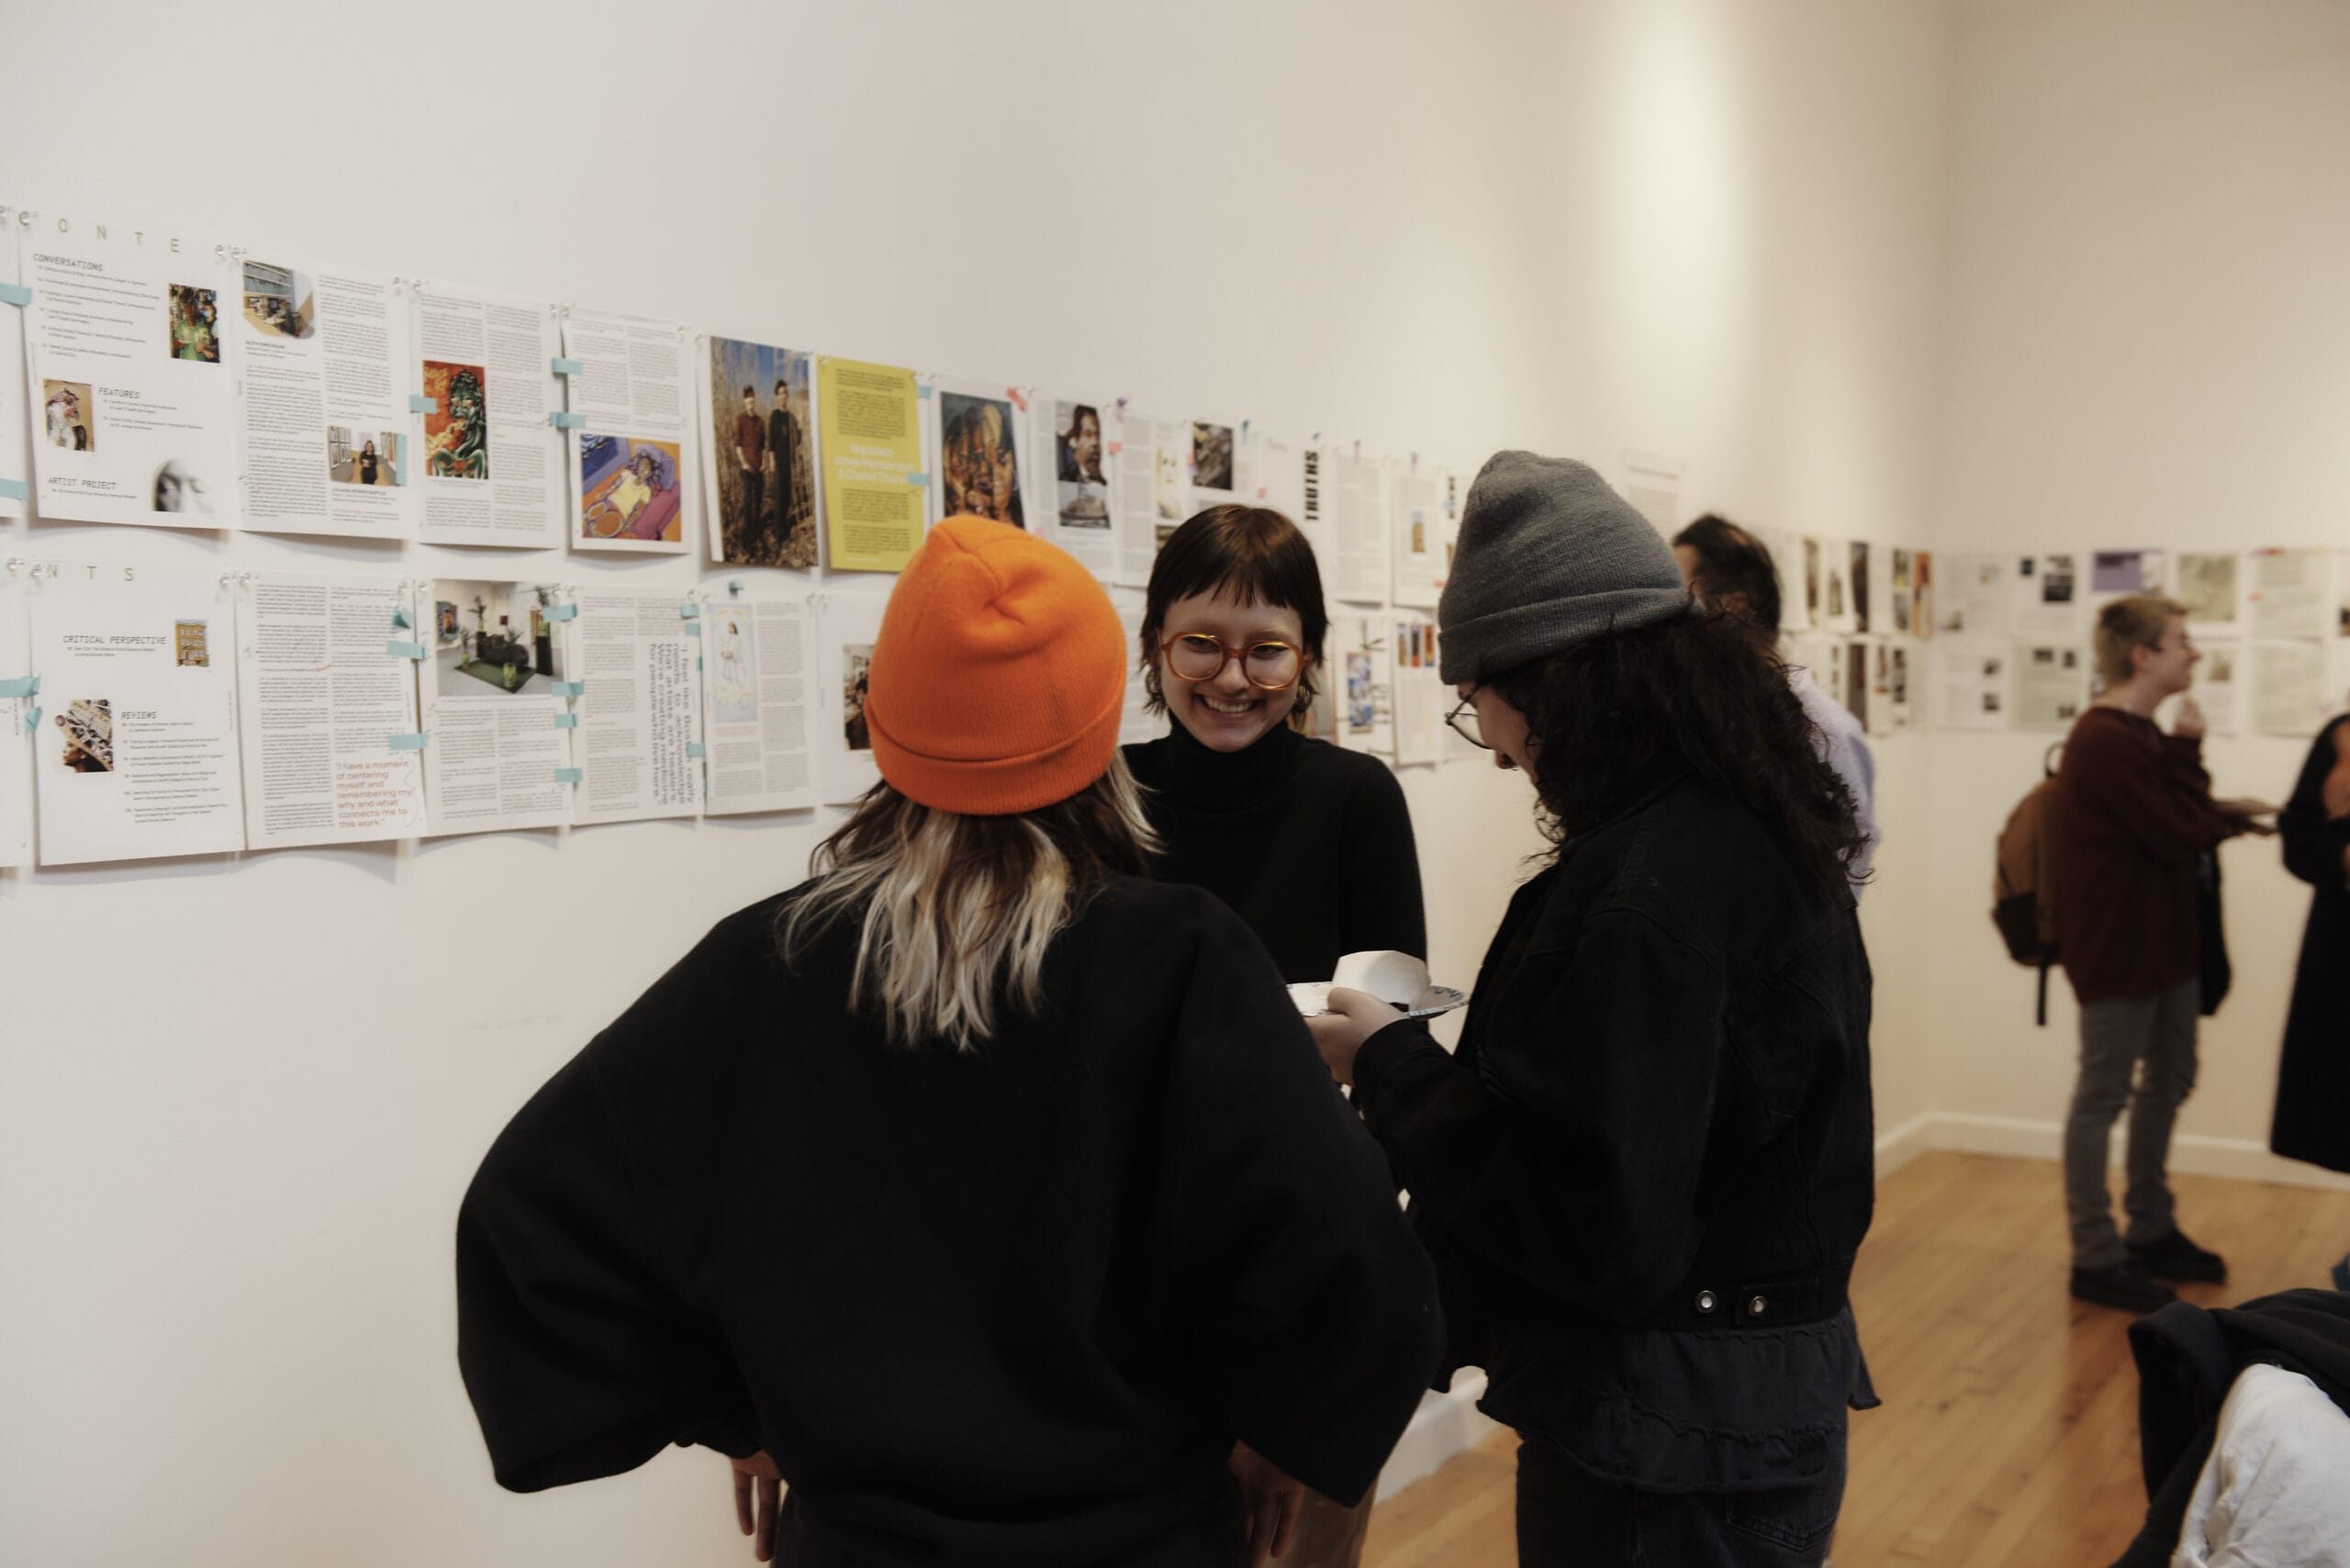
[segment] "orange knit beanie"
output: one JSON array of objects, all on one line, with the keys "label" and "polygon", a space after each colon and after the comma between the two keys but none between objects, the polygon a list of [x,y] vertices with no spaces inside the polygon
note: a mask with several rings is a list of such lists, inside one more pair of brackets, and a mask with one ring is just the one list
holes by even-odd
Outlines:
[{"label": "orange knit beanie", "polygon": [[1090,572],[1057,546],[1011,525],[961,515],[937,524],[901,573],[888,602],[870,663],[866,712],[874,756],[883,778],[903,795],[932,808],[972,815],[1003,815],[1036,809],[1079,793],[1106,773],[1117,751],[1126,677],[1125,635],[1110,599]]}]

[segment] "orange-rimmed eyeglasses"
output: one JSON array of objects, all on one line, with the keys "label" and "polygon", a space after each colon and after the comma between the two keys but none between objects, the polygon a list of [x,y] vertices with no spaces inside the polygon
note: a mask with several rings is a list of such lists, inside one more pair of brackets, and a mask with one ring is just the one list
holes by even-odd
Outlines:
[{"label": "orange-rimmed eyeglasses", "polygon": [[1169,636],[1159,645],[1169,671],[1178,677],[1194,684],[1216,678],[1230,661],[1238,660],[1243,676],[1250,684],[1265,690],[1281,689],[1297,681],[1307,660],[1304,651],[1292,644],[1270,639],[1240,645],[1229,644],[1207,633],[1188,633]]}]

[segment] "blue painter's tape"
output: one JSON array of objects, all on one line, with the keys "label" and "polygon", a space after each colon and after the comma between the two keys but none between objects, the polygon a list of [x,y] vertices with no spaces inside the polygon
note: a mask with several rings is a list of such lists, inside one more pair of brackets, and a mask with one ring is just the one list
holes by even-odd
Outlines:
[{"label": "blue painter's tape", "polygon": [[565,712],[554,715],[553,726],[558,729],[576,729],[578,724],[578,714]]},{"label": "blue painter's tape", "polygon": [[740,578],[732,578],[727,581],[726,587],[730,595],[739,595],[743,590],[744,586]]},{"label": "blue painter's tape", "polygon": [[421,643],[395,640],[386,643],[386,655],[421,661],[427,656],[427,649]]},{"label": "blue painter's tape", "polygon": [[561,767],[554,770],[554,782],[576,784],[582,782],[584,776],[584,769],[576,767]]},{"label": "blue painter's tape", "polygon": [[395,627],[405,629],[413,628],[413,622],[410,613],[405,607],[394,607],[392,617]]},{"label": "blue painter's tape", "polygon": [[28,711],[27,721],[27,728],[28,733],[39,727],[42,715],[42,710],[36,705]]},{"label": "blue painter's tape", "polygon": [[422,395],[411,395],[408,399],[409,411],[416,413],[432,414],[440,411],[438,400],[431,397]]},{"label": "blue painter's tape", "polygon": [[702,633],[701,624],[698,622],[687,622],[683,627],[683,631],[686,635],[699,638]]},{"label": "blue painter's tape", "polygon": [[911,486],[926,487],[930,479],[925,471],[910,471],[905,477],[905,482]]},{"label": "blue painter's tape", "polygon": [[927,383],[918,383],[917,393],[919,398],[927,399],[932,396],[932,386]]},{"label": "blue painter's tape", "polygon": [[559,356],[550,359],[550,368],[553,375],[567,376],[583,374],[583,367],[580,362],[575,359]]},{"label": "blue painter's tape", "polygon": [[40,677],[37,675],[27,676],[0,680],[0,698],[22,698],[37,696],[40,689]]},{"label": "blue painter's tape", "polygon": [[699,619],[700,613],[700,607],[698,601],[687,600],[680,603],[679,611],[682,618],[688,620]]},{"label": "blue painter's tape", "polygon": [[393,751],[421,751],[426,749],[428,736],[422,733],[403,734],[394,734],[387,737],[387,745]]},{"label": "blue painter's tape", "polygon": [[0,497],[18,500],[24,500],[29,498],[29,487],[27,481],[11,478],[0,478]]},{"label": "blue painter's tape", "polygon": [[29,305],[33,297],[33,291],[28,286],[8,283],[0,285],[0,302],[21,307]]},{"label": "blue painter's tape", "polygon": [[549,413],[547,419],[550,425],[560,430],[576,430],[584,428],[588,422],[585,414],[558,411]]},{"label": "blue painter's tape", "polygon": [[561,622],[575,619],[578,612],[577,603],[564,603],[550,607],[544,613],[544,618],[551,622]]},{"label": "blue painter's tape", "polygon": [[701,758],[706,756],[706,747],[703,742],[697,741],[691,741],[687,744],[687,756],[690,758]]},{"label": "blue painter's tape", "polygon": [[584,696],[586,682],[582,679],[572,681],[560,681],[553,683],[551,689],[554,695],[567,698]]}]

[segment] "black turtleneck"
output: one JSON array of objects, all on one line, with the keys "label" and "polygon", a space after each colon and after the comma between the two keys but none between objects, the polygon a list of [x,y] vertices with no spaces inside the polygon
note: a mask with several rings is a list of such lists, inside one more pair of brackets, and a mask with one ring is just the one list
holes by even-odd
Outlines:
[{"label": "black turtleneck", "polygon": [[1397,780],[1379,760],[1279,727],[1243,752],[1228,754],[1207,749],[1178,722],[1166,738],[1123,748],[1136,779],[1147,787],[1148,813],[1165,844],[1154,871],[1158,879],[1203,887],[1237,912],[1262,941],[1287,982],[1327,980],[1342,955],[1358,951],[1393,948],[1426,958],[1426,927],[1415,844],[1406,803]]}]

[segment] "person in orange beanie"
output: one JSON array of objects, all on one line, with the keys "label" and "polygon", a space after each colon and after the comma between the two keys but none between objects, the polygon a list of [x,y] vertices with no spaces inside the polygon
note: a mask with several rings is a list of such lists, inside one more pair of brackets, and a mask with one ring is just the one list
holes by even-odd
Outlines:
[{"label": "person in orange beanie", "polygon": [[1073,796],[1107,775],[1116,756],[1125,683],[1124,631],[1108,597],[1089,572],[1060,549],[1017,528],[972,517],[956,517],[934,527],[890,595],[870,665],[867,715],[876,761],[889,788],[923,806],[968,815],[998,816],[1028,812]]},{"label": "person in orange beanie", "polygon": [[957,517],[936,526],[897,582],[870,663],[868,722],[882,779],[817,851],[809,881],[729,917],[543,1088],[499,1136],[463,1203],[458,1237],[459,1362],[501,1485],[525,1492],[631,1470],[676,1442],[711,1445],[733,1459],[737,1518],[761,1559],[800,1565],[999,1563],[1225,1568],[1266,1557],[1257,1501],[1298,1481],[1348,1503],[1367,1490],[1415,1408],[1442,1344],[1431,1270],[1397,1211],[1384,1159],[1334,1089],[1269,957],[1237,916],[1203,890],[1147,879],[1148,827],[1115,745],[1126,657],[1117,619],[1099,585],[1058,548],[1004,524]]}]

